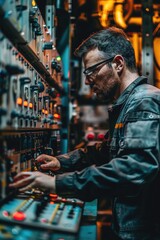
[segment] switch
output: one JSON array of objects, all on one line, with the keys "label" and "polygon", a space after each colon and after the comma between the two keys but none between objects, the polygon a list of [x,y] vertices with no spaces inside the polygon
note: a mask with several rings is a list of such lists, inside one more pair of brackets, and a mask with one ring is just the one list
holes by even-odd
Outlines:
[{"label": "switch", "polygon": [[51,50],[53,46],[53,42],[45,42],[43,45],[43,50]]},{"label": "switch", "polygon": [[59,63],[54,59],[51,61],[51,67],[54,71],[55,69],[57,73],[61,72],[61,67]]},{"label": "switch", "polygon": [[31,83],[31,79],[28,77],[21,77],[20,80],[21,84],[24,84],[22,85],[27,84]]},{"label": "switch", "polygon": [[17,65],[8,65],[10,64],[6,65],[6,67],[5,67],[9,75],[13,75],[22,74],[25,72],[24,69],[21,68]]}]

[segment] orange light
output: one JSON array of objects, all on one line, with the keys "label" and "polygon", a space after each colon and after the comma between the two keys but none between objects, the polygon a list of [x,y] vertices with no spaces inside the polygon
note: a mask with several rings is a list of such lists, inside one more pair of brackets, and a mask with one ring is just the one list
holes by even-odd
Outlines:
[{"label": "orange light", "polygon": [[42,109],[42,113],[45,113],[45,109]]},{"label": "orange light", "polygon": [[56,194],[49,194],[49,196],[53,198],[57,198],[59,196]]},{"label": "orange light", "polygon": [[32,109],[33,108],[33,104],[31,103],[29,103],[29,108]]},{"label": "orange light", "polygon": [[60,115],[56,113],[54,114],[54,118],[59,119],[60,119]]},{"label": "orange light", "polygon": [[17,98],[17,105],[22,106],[23,100],[22,102],[22,98]]},{"label": "orange light", "polygon": [[51,203],[50,201],[50,204],[54,204],[53,200]]},{"label": "orange light", "polygon": [[28,107],[28,103],[25,99],[24,104],[23,102],[24,107]]},{"label": "orange light", "polygon": [[36,1],[34,0],[32,0],[32,6],[35,7],[36,5]]},{"label": "orange light", "polygon": [[44,112],[46,116],[48,113],[48,111],[46,110]]}]

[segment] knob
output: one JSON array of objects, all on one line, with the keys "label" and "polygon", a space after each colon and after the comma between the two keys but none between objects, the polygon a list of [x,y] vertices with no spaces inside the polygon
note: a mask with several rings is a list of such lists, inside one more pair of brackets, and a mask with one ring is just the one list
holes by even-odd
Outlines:
[{"label": "knob", "polygon": [[32,21],[32,28],[37,28],[41,25],[38,23],[38,18],[33,18]]},{"label": "knob", "polygon": [[57,97],[57,93],[53,87],[52,89],[48,89],[48,93],[52,98],[56,98]]},{"label": "knob", "polygon": [[48,118],[52,120],[54,119],[53,115],[52,114],[48,114]]},{"label": "knob", "polygon": [[44,124],[49,122],[50,121],[46,118],[45,117],[42,121],[43,124],[44,122]]},{"label": "knob", "polygon": [[5,67],[9,75],[13,75],[22,74],[24,73],[24,69],[21,68],[17,65],[8,65],[10,64],[6,65],[6,67]]},{"label": "knob", "polygon": [[30,10],[29,15],[29,22],[32,23],[34,22],[34,20],[36,12],[35,10]]},{"label": "knob", "polygon": [[61,67],[59,63],[58,65],[58,63],[55,59],[53,60],[52,60],[51,64],[51,68],[55,70],[56,70],[57,74],[59,72],[61,72]]},{"label": "knob", "polygon": [[19,112],[18,114],[17,110],[12,110],[11,114],[11,118],[19,117]]},{"label": "knob", "polygon": [[36,29],[35,33],[37,36],[41,36],[42,34],[42,32],[40,26]]},{"label": "knob", "polygon": [[44,91],[44,84],[42,82],[38,82],[38,92],[40,93]]},{"label": "knob", "polygon": [[30,118],[31,120],[35,120],[35,116],[31,116]]},{"label": "knob", "polygon": [[53,125],[57,123],[53,120],[50,120],[50,121],[49,125]]}]

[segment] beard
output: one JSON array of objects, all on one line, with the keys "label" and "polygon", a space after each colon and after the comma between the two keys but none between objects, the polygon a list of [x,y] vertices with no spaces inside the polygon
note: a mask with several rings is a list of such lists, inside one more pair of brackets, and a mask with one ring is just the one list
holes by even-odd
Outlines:
[{"label": "beard", "polygon": [[93,92],[94,90],[97,99],[102,101],[106,101],[110,103],[112,103],[115,99],[116,94],[118,90],[120,84],[116,81],[115,82],[111,82],[111,84],[108,84],[107,82],[106,86],[104,85],[105,86],[101,88],[103,89],[99,89],[95,87],[93,87]]}]

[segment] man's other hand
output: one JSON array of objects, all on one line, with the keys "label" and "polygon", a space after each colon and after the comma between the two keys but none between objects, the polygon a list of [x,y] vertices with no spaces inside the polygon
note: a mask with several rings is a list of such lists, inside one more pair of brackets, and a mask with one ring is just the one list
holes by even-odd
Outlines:
[{"label": "man's other hand", "polygon": [[16,188],[21,192],[32,190],[34,188],[38,188],[43,191],[48,191],[52,193],[55,193],[55,177],[51,176],[48,175],[37,171],[33,172],[22,172],[18,174],[14,177],[14,182],[10,184],[9,183],[9,187]]},{"label": "man's other hand", "polygon": [[51,156],[44,154],[39,155],[36,159],[36,161],[39,163],[41,163],[40,168],[45,171],[46,169],[46,171],[48,170],[55,171],[59,170],[61,166],[60,163],[56,157]]}]

